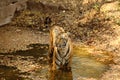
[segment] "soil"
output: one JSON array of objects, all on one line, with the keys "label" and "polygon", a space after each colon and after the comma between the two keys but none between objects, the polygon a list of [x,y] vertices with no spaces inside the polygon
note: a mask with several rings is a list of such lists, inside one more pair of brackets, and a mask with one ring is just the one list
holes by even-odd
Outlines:
[{"label": "soil", "polygon": [[18,27],[6,25],[6,26],[1,27],[0,30],[0,37],[1,35],[0,40],[0,46],[1,44],[0,48],[0,52],[2,53],[11,52],[19,50],[26,50],[30,48],[26,47],[30,45],[28,44],[34,44],[32,43],[36,44],[39,43],[44,44],[48,44],[49,35],[48,33],[44,33],[40,31],[36,30],[32,30],[32,29],[25,27],[27,28],[19,27]]},{"label": "soil", "polygon": [[[54,0],[45,0],[47,1],[41,0],[31,0],[27,2],[27,9],[23,11],[15,12],[15,16],[10,24],[0,27],[0,53],[7,53],[16,51],[21,50],[26,50],[31,49],[31,47],[27,47],[31,44],[48,44],[49,35],[48,28],[45,27],[47,26],[58,25],[62,27],[68,32],[71,34],[71,38],[74,44],[82,44],[93,47],[97,50],[104,50],[113,53],[114,56],[115,54],[114,61],[116,65],[111,65],[111,69],[104,73],[100,80],[119,80],[120,78],[120,73],[119,75],[120,69],[120,52],[119,54],[120,48],[120,35],[119,37],[120,31],[120,22],[119,18],[120,12],[119,8],[120,8],[119,4],[120,2],[119,1],[109,0],[104,0],[106,1],[100,0],[96,1],[92,0],[89,3],[89,0],[81,0],[80,2],[77,0],[60,0],[62,1]],[[52,22],[49,24],[44,24],[44,23],[46,16],[50,18]],[[94,80],[96,79],[90,78],[83,78],[83,80]]]}]

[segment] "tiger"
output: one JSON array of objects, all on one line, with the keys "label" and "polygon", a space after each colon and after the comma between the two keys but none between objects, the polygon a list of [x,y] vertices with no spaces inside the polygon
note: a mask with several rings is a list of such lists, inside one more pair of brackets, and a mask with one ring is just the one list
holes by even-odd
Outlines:
[{"label": "tiger", "polygon": [[70,70],[71,69],[72,55],[72,46],[71,41],[68,35],[69,34],[65,32],[63,28],[58,26],[54,26],[50,31],[50,45],[49,50],[50,48],[49,53],[49,59],[51,59],[52,66],[52,70],[60,69],[63,70]]},{"label": "tiger", "polygon": [[50,64],[52,62],[53,54],[54,50],[55,42],[56,39],[59,34],[65,32],[64,29],[58,26],[55,26],[51,27],[49,31],[50,31],[50,35],[49,44],[49,50],[48,57]]}]

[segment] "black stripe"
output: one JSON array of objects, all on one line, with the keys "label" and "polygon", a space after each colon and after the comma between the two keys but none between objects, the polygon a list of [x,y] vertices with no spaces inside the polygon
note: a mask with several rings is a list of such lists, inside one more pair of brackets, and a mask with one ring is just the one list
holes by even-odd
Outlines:
[{"label": "black stripe", "polygon": [[60,62],[61,62],[56,55],[57,55],[56,53],[55,58]]},{"label": "black stripe", "polygon": [[64,65],[67,66],[70,62],[70,58],[73,56],[70,55],[67,60],[66,58],[65,61],[66,61]]},{"label": "black stripe", "polygon": [[59,33],[57,37],[60,37],[58,36],[63,35],[63,33],[67,33],[63,31]]},{"label": "black stripe", "polygon": [[58,66],[61,66],[56,62],[55,60],[55,64]]},{"label": "black stripe", "polygon": [[67,60],[66,58],[66,62],[69,63],[70,62],[71,54],[68,58]]},{"label": "black stripe", "polygon": [[66,57],[70,50],[69,48],[70,48],[68,45],[68,49],[64,57]]},{"label": "black stripe", "polygon": [[58,53],[61,58],[62,58],[62,55],[61,57],[60,52],[61,51],[57,50]]}]

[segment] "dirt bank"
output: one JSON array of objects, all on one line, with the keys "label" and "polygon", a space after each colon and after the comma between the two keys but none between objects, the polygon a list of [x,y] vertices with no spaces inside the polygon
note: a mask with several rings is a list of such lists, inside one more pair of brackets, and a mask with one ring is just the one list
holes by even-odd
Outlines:
[{"label": "dirt bank", "polygon": [[42,33],[42,32],[37,30],[33,30],[29,28],[25,28],[12,26],[6,26],[8,25],[1,27],[0,30],[0,51],[1,53],[10,52],[18,50],[23,50],[30,49],[26,47],[30,44],[34,44],[32,43],[37,44],[37,43],[44,44],[48,44],[48,40],[49,38],[47,33]]}]

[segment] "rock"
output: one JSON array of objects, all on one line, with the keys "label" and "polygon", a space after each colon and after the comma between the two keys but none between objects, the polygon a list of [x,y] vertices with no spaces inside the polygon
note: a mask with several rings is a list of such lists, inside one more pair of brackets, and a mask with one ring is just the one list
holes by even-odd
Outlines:
[{"label": "rock", "polygon": [[7,5],[14,3],[21,0],[0,0],[0,8],[5,6],[9,6]]},{"label": "rock", "polygon": [[27,7],[26,2],[26,0],[24,1],[20,1],[13,4],[10,4],[7,6],[0,7],[0,26],[1,26],[10,22],[11,22],[12,18],[14,17],[15,11],[19,11],[25,9]]},{"label": "rock", "polygon": [[105,12],[118,10],[119,6],[119,1],[115,1],[117,2],[107,3],[103,5],[102,6],[100,10],[101,12]]},{"label": "rock", "polygon": [[20,1],[16,3],[15,2],[16,8],[16,10],[19,11],[27,8],[27,3],[26,5],[27,0],[22,0]]},{"label": "rock", "polygon": [[100,10],[102,12],[106,15],[107,18],[110,18],[114,20],[114,22],[119,24],[120,23],[119,20],[120,16],[120,12],[119,9],[120,9],[119,5],[119,1],[114,1],[116,2],[107,3],[102,6]]},{"label": "rock", "polygon": [[51,3],[44,1],[37,2],[33,0],[31,0],[27,2],[28,7],[27,8],[32,11],[39,11],[45,13],[52,13],[55,12],[53,13],[59,12],[64,10],[68,10],[68,9],[61,5],[57,3]]},{"label": "rock", "polygon": [[10,5],[0,8],[0,26],[6,24],[10,22],[14,15],[16,8],[14,4],[10,4]]}]

